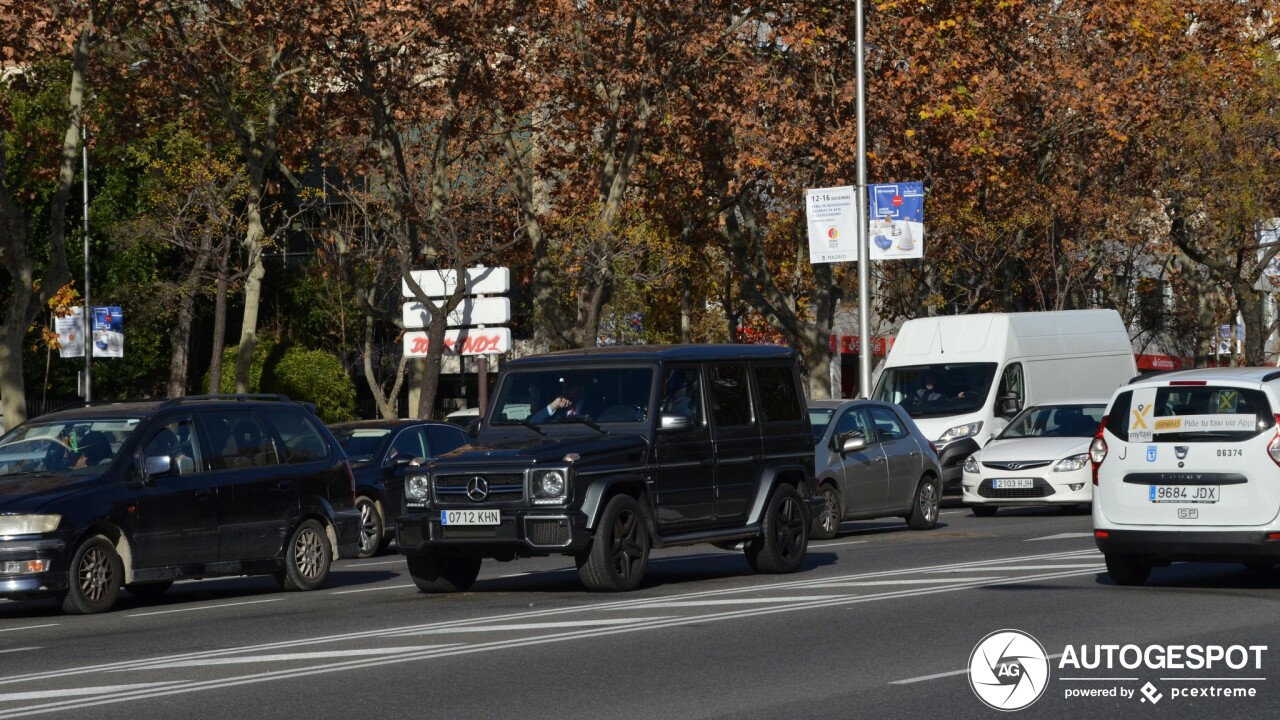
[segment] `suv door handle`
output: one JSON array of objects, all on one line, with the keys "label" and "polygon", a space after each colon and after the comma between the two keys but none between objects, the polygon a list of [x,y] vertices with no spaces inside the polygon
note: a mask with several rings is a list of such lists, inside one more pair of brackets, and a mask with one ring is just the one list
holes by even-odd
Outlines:
[{"label": "suv door handle", "polygon": [[878,464],[883,464],[887,462],[887,458],[882,455],[874,458],[874,462]]},{"label": "suv door handle", "polygon": [[277,483],[277,488],[281,490],[291,490],[295,483],[291,480],[283,480]]},{"label": "suv door handle", "polygon": [[196,500],[204,501],[210,499],[213,495],[213,491],[210,489],[204,489],[195,491],[194,496]]},{"label": "suv door handle", "polygon": [[706,458],[702,460],[701,459],[700,464],[704,467],[710,467],[715,465],[715,458]]}]

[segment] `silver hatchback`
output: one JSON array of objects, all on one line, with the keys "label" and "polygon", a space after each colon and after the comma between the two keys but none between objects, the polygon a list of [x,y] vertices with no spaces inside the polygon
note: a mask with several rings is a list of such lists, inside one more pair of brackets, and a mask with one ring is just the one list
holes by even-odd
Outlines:
[{"label": "silver hatchback", "polygon": [[941,472],[935,447],[921,432],[904,410],[896,404],[869,400],[812,400],[808,405],[815,441],[815,465],[820,494],[827,500],[824,508],[815,518],[812,536],[821,539],[834,538],[843,520],[898,516],[904,518],[911,529],[926,530],[936,525],[941,494]]}]

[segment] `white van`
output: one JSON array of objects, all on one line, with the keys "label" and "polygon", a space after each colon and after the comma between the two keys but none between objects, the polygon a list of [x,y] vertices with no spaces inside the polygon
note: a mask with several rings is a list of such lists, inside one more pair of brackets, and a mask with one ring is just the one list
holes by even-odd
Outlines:
[{"label": "white van", "polygon": [[1270,568],[1280,561],[1280,442],[1276,422],[1280,399],[1280,371],[1273,367],[1253,368],[1240,367],[1185,370],[1144,377],[1116,392],[1090,450],[1094,485],[1093,518],[1095,541],[1105,556],[1109,575],[1116,584],[1131,585],[1145,583],[1151,568],[1177,561],[1238,561],[1254,569]]},{"label": "white van", "polygon": [[1138,374],[1132,346],[1122,319],[1115,310],[1076,310],[1039,312],[977,314],[920,318],[907,321],[897,334],[872,397],[901,404],[924,433],[936,444],[942,466],[944,494],[960,494],[963,461],[996,435],[1026,405],[1064,398],[1095,396],[1107,397]]}]

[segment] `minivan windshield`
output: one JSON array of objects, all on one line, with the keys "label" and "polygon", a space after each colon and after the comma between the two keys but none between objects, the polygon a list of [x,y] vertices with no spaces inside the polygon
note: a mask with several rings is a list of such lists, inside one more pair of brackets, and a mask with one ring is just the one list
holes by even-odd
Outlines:
[{"label": "minivan windshield", "polygon": [[29,473],[92,474],[99,472],[114,459],[124,443],[141,421],[137,418],[118,418],[112,419],[74,420],[28,423],[17,428],[0,438],[0,477]]},{"label": "minivan windshield", "polygon": [[885,368],[873,394],[873,399],[900,404],[914,418],[947,416],[975,412],[982,408],[988,395],[997,367],[996,363],[948,363]]},{"label": "minivan windshield", "polygon": [[594,423],[598,424],[636,422],[648,419],[654,372],[647,367],[582,367],[509,371],[502,383],[493,404],[490,422],[493,426],[529,423],[540,426],[545,423]]}]

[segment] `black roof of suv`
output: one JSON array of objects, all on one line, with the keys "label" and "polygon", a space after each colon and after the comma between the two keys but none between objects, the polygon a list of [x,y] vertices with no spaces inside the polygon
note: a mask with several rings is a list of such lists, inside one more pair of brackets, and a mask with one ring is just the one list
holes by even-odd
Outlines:
[{"label": "black roof of suv", "polygon": [[745,540],[748,562],[763,572],[791,572],[801,567],[807,546],[810,513],[823,503],[814,491],[813,443],[795,353],[786,347],[737,345],[615,347],[562,351],[507,362],[470,445],[435,459],[423,470],[406,475],[404,514],[397,521],[397,543],[419,588],[426,592],[465,590],[475,581],[482,559],[557,554],[575,556],[583,583],[592,590],[627,590],[640,583],[651,547],[708,542],[729,546]]},{"label": "black roof of suv", "polygon": [[0,438],[0,595],[12,598],[52,595],[67,612],[92,613],[111,608],[122,586],[139,597],[165,592],[175,579],[272,573],[286,590],[309,590],[324,584],[333,558],[354,555],[357,547],[359,513],[353,508],[353,477],[344,452],[310,406],[281,396],[232,395],[177,398],[171,400],[105,403],[57,411],[25,422]]}]

